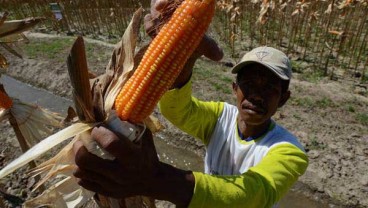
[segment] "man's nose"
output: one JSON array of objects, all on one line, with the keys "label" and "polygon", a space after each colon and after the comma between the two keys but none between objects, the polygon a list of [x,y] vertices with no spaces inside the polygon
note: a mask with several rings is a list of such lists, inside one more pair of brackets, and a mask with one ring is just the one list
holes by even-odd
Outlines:
[{"label": "man's nose", "polygon": [[257,103],[265,101],[264,100],[264,89],[257,87],[249,87],[247,90],[246,96],[249,101],[257,102]]}]

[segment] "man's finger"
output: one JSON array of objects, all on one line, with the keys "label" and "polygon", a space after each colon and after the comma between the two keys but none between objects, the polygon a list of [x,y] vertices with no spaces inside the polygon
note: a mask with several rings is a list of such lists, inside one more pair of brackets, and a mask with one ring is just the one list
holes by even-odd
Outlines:
[{"label": "man's finger", "polygon": [[105,176],[97,173],[93,171],[87,171],[80,168],[77,168],[74,172],[73,174],[74,176],[83,180],[85,180],[98,184],[103,187],[109,187],[107,188],[111,191],[117,190],[117,183],[112,181],[112,180]]},{"label": "man's finger", "polygon": [[223,57],[224,56],[223,51],[218,45],[215,40],[206,35],[205,35],[197,49],[198,51],[198,53],[202,54],[208,58],[214,61],[220,61]]},{"label": "man's finger", "polygon": [[[118,194],[114,194],[112,191],[111,192],[109,187],[106,189],[102,186],[99,184],[92,181],[85,180],[83,179],[78,179],[77,177],[77,183],[84,188],[93,192],[101,194],[105,196],[110,196],[114,197],[114,196],[118,197],[120,196],[115,196]],[[107,191],[108,190],[110,191]]]},{"label": "man's finger", "polygon": [[153,37],[157,35],[156,28],[156,20],[153,19],[151,14],[147,14],[146,16],[145,14],[144,20],[144,24],[145,30],[148,35],[153,38]]},{"label": "man's finger", "polygon": [[139,182],[126,185],[120,185],[114,184],[111,186],[106,186],[105,184],[101,184],[93,181],[90,181],[86,179],[81,179],[77,178],[77,183],[84,188],[91,191],[105,196],[117,198],[121,198],[128,197],[136,195],[141,195],[147,192],[144,190],[145,184]]},{"label": "man's finger", "polygon": [[127,138],[122,138],[124,137],[119,138],[115,133],[106,128],[102,126],[98,127],[96,127],[92,130],[91,135],[94,140],[104,149],[116,157],[119,162],[125,165],[127,164],[131,164],[132,163],[131,159],[134,158],[137,153],[137,147]]},{"label": "man's finger", "polygon": [[165,9],[168,5],[169,1],[168,3],[168,0],[159,0],[155,2],[154,6],[155,10],[160,12]]},{"label": "man's finger", "polygon": [[114,170],[115,164],[114,162],[109,160],[105,160],[91,153],[84,147],[82,142],[80,141],[76,141],[73,146],[73,150],[75,155],[75,161],[76,165],[83,168],[97,173],[103,175],[110,175],[112,174],[110,170]]}]

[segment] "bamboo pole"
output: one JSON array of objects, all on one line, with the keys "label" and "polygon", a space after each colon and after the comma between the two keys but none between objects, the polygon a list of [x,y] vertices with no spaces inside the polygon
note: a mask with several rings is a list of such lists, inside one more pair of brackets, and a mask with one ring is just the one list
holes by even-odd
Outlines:
[{"label": "bamboo pole", "polygon": [[358,31],[357,31],[355,36],[351,38],[353,39],[352,48],[351,46],[350,51],[352,51],[350,55],[348,66],[349,69],[350,67],[353,59],[354,59],[356,46],[359,38],[359,35],[363,27],[364,23],[361,19],[360,21],[360,25],[359,23]]},{"label": "bamboo pole", "polygon": [[[302,58],[304,60],[306,60],[306,57],[310,41],[311,41],[312,35],[312,25],[315,21],[314,22],[314,17],[313,15],[315,14],[310,14],[307,16],[309,16],[306,30],[305,31],[305,35],[304,50]],[[312,10],[313,12],[313,9]]]},{"label": "bamboo pole", "polygon": [[366,58],[366,61],[363,67],[362,72],[361,80],[360,80],[362,84],[367,78],[366,75],[366,73],[368,66],[368,55]]},{"label": "bamboo pole", "polygon": [[[358,55],[357,56],[355,65],[354,70],[355,74],[357,72],[358,66],[360,62],[359,62],[363,52],[364,50],[365,52],[368,39],[367,41],[368,32],[366,31],[363,37],[362,43],[358,52]],[[364,73],[364,69],[363,67],[363,71]]]},{"label": "bamboo pole", "polygon": [[[362,45],[366,44],[365,40],[366,42],[367,31],[365,31],[365,35],[364,36],[362,34],[363,29],[367,20],[368,9],[366,9],[363,16],[365,17],[363,19],[362,17],[361,26],[356,36],[356,42],[359,42],[359,38],[360,39],[362,35],[363,37],[363,40],[361,44],[357,44],[361,46],[360,47],[359,51],[357,48],[359,47],[354,47],[354,56],[357,52],[358,53],[356,59],[356,63],[354,69],[354,74],[356,73],[359,59],[360,59],[362,47]],[[350,62],[349,65],[350,67]]]}]

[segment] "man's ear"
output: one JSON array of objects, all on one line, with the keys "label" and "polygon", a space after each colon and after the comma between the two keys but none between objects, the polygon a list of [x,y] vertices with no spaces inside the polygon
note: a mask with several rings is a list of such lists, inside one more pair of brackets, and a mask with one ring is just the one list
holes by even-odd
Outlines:
[{"label": "man's ear", "polygon": [[236,95],[237,93],[238,85],[234,82],[232,82],[233,93]]},{"label": "man's ear", "polygon": [[283,93],[282,93],[279,103],[278,107],[280,108],[281,107],[287,102],[290,97],[291,93],[289,90],[287,91]]}]

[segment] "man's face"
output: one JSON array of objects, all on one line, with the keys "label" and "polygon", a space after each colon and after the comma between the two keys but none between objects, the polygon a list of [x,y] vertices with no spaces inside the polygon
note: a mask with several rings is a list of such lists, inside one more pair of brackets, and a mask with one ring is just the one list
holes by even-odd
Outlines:
[{"label": "man's face", "polygon": [[290,91],[282,93],[281,80],[280,78],[268,69],[261,65],[257,64],[253,64],[246,66],[237,83],[233,83],[233,90],[237,97],[237,105],[239,112],[239,121],[249,125],[261,125],[268,121],[275,113],[278,107],[280,107],[286,102],[290,95]]}]

